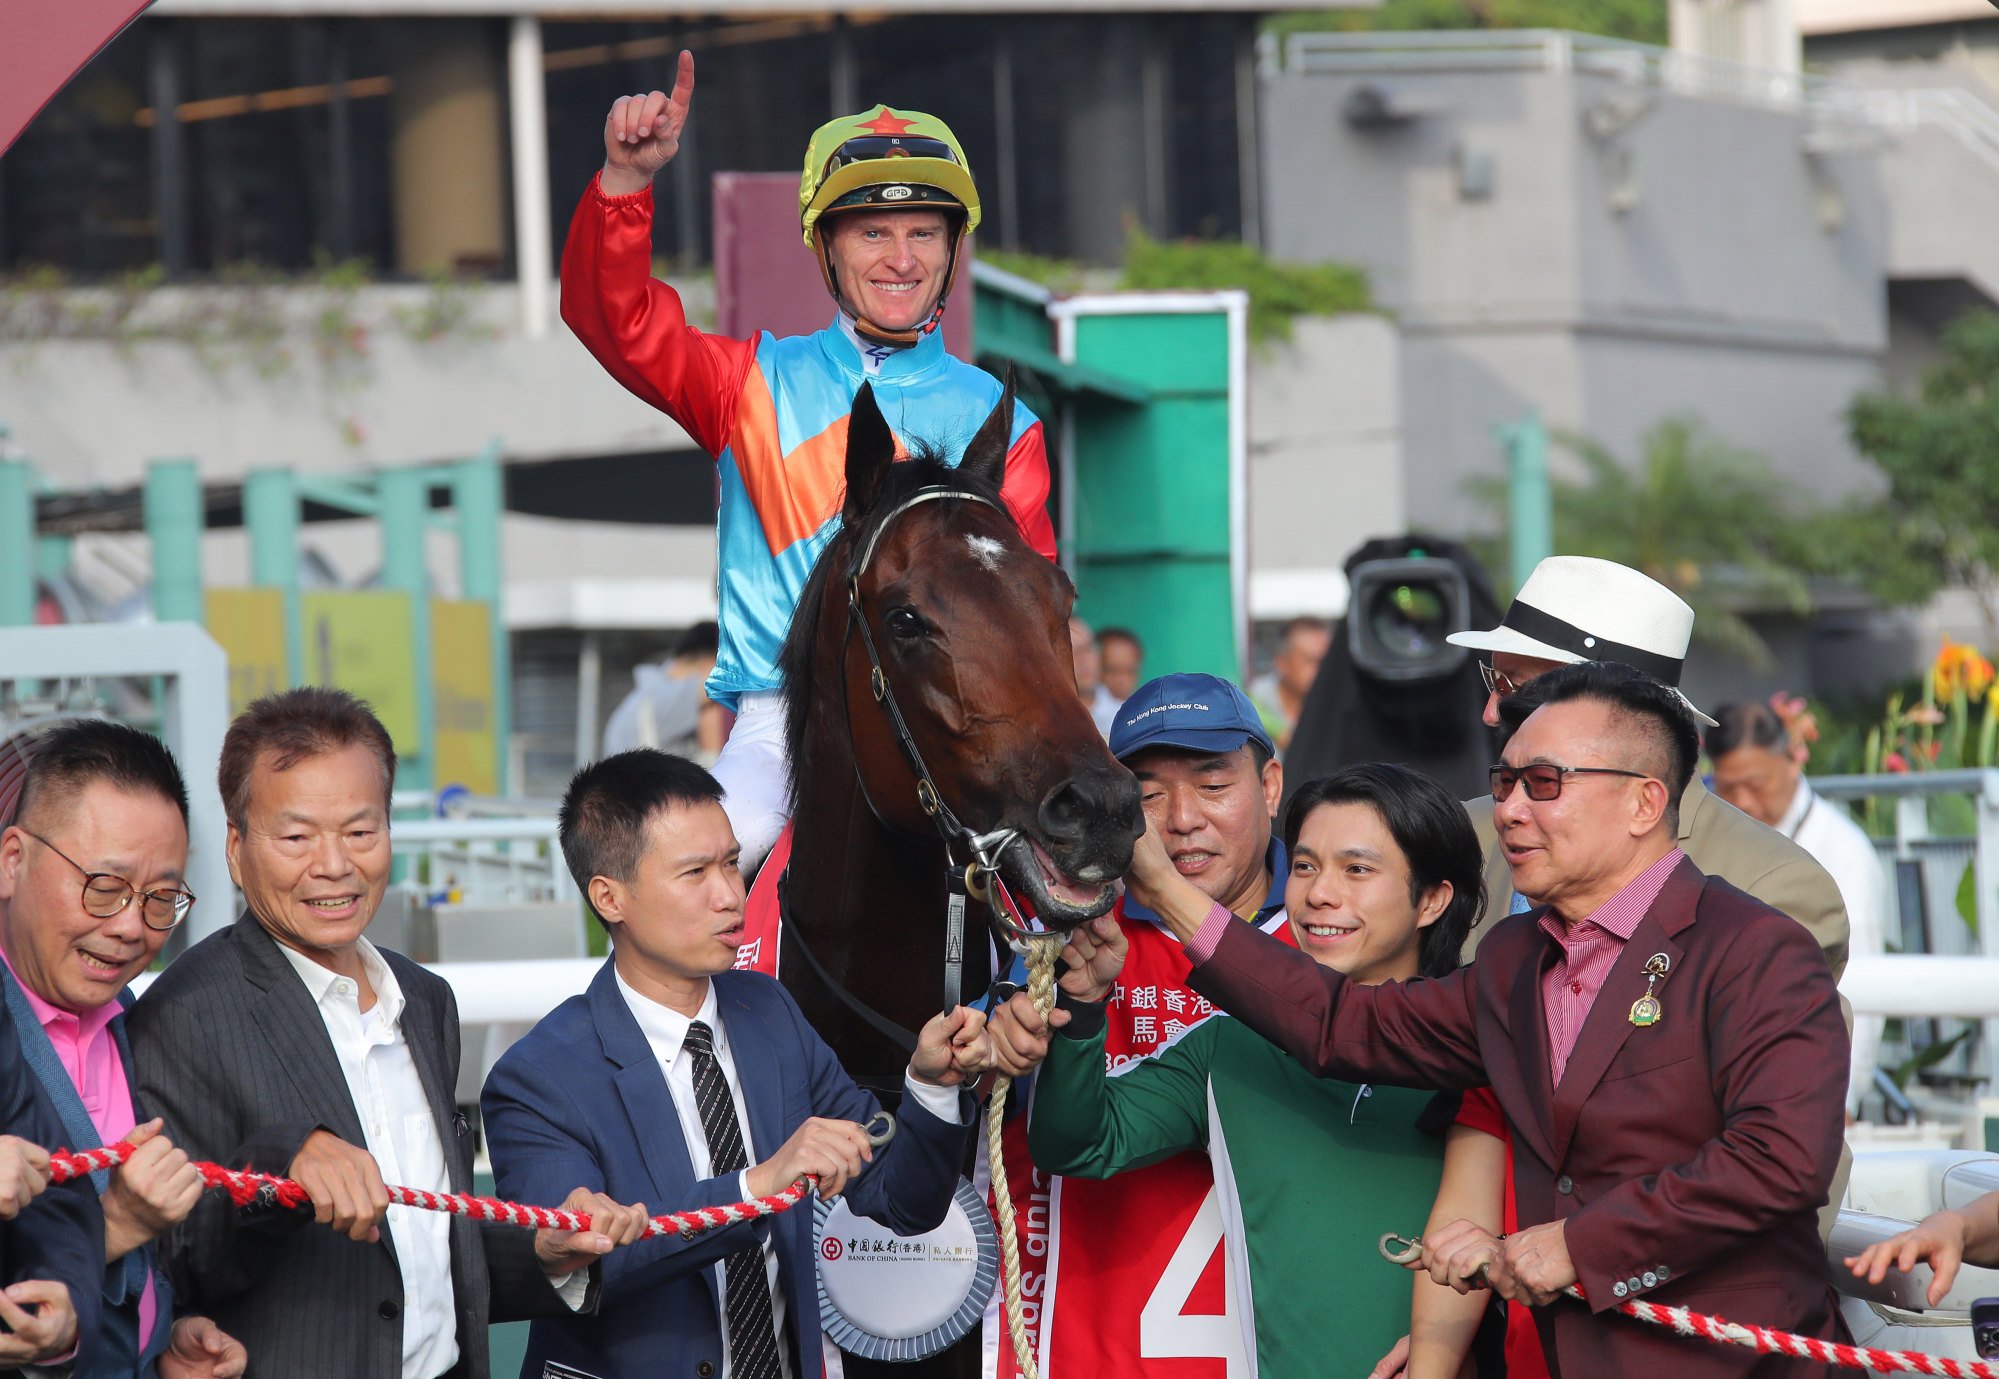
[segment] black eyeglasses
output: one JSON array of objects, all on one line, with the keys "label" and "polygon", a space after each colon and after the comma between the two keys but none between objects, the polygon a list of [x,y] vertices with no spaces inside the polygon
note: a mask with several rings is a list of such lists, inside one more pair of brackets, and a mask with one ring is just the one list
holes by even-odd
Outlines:
[{"label": "black eyeglasses", "polygon": [[1653,779],[1645,773],[1614,768],[1572,767],[1538,763],[1519,767],[1495,764],[1488,769],[1492,797],[1495,802],[1503,802],[1512,794],[1516,781],[1524,782],[1529,800],[1550,801],[1560,797],[1565,777],[1575,775],[1611,775],[1642,779]]},{"label": "black eyeglasses", "polygon": [[1503,698],[1511,697],[1523,687],[1521,682],[1516,681],[1504,673],[1497,671],[1489,661],[1482,661],[1478,663],[1484,685],[1488,695],[1497,695]]},{"label": "black eyeglasses", "polygon": [[100,919],[109,919],[120,913],[137,896],[142,898],[140,913],[144,924],[157,931],[170,931],[185,919],[196,899],[193,893],[183,888],[172,887],[140,892],[128,881],[114,874],[89,871],[42,836],[24,828],[22,832],[53,852],[83,875],[82,904],[87,914]]}]

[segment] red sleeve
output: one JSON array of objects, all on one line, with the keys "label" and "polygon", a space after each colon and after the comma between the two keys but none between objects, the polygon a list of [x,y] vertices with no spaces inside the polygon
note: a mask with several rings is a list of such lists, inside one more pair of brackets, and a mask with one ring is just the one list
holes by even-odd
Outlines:
[{"label": "red sleeve", "polygon": [[689,326],[679,295],[651,275],[652,190],[621,196],[606,195],[594,177],[572,219],[561,266],[561,315],[586,348],[629,391],[675,419],[710,455],[718,455],[729,443],[737,398],[755,357],[755,343],[706,334]]},{"label": "red sleeve", "polygon": [[1507,1124],[1496,1097],[1489,1087],[1469,1089],[1463,1095],[1455,1123],[1487,1134],[1504,1141],[1509,1141]]},{"label": "red sleeve", "polygon": [[1051,485],[1043,424],[1037,419],[1013,444],[1007,455],[1002,495],[1023,536],[1032,547],[1051,561],[1057,558],[1055,537],[1047,506]]}]

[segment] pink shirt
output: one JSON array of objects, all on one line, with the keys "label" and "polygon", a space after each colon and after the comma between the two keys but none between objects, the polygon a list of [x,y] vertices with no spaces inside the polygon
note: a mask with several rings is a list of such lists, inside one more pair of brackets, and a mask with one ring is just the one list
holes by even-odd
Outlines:
[{"label": "pink shirt", "polygon": [[1569,926],[1549,911],[1543,913],[1538,924],[1560,947],[1562,954],[1542,978],[1553,1085],[1558,1085],[1593,1003],[1630,938],[1684,854],[1675,847],[1603,904],[1595,913]]},{"label": "pink shirt", "polygon": [[[0,956],[21,989],[85,1107],[103,1145],[115,1144],[134,1128],[136,1121],[127,1075],[109,1024],[123,1011],[116,1001],[77,1015],[46,1002],[22,979],[3,950]],[[149,1276],[139,1305],[139,1340],[142,1351],[151,1334],[157,1308],[153,1280]]]}]

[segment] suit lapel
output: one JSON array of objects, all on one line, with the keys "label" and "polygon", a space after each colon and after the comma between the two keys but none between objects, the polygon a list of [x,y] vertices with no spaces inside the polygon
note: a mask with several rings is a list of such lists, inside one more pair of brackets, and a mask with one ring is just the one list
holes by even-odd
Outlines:
[{"label": "suit lapel", "polygon": [[615,983],[613,959],[607,959],[590,985],[588,996],[593,1020],[605,1055],[617,1068],[613,1078],[658,1200],[675,1200],[696,1177],[665,1074]]},{"label": "suit lapel", "polygon": [[462,1155],[458,1152],[456,1132],[456,1070],[444,1067],[445,1040],[442,1029],[444,1010],[426,989],[404,981],[401,973],[396,974],[405,1002],[402,1020],[403,1036],[425,1094],[446,1164],[448,1180],[454,1192],[466,1192],[471,1186],[462,1173]]},{"label": "suit lapel", "polygon": [[743,998],[739,987],[717,981],[718,1009],[726,1025],[736,1077],[740,1083],[753,1147],[752,1162],[775,1151],[789,1138],[783,1127],[780,1080],[782,1063],[763,1023]]},{"label": "suit lapel", "polygon": [[[365,1146],[365,1136],[349,1088],[321,1014],[301,980],[260,923],[247,912],[237,921],[235,935],[246,979],[253,989],[246,1007],[253,1021],[271,1046],[310,1112],[345,1142]],[[281,1173],[283,1166],[258,1166]]]},{"label": "suit lapel", "polygon": [[1551,1140],[1557,1163],[1565,1155],[1585,1103],[1624,1044],[1638,1028],[1630,1022],[1630,1007],[1646,990],[1645,964],[1656,952],[1665,954],[1670,969],[1654,985],[1654,994],[1663,996],[1681,965],[1682,949],[1671,937],[1690,923],[1705,879],[1690,861],[1682,859],[1629,939],[1592,1004],[1555,1093]]},{"label": "suit lapel", "polygon": [[1529,960],[1517,963],[1508,1005],[1511,1036],[1532,1115],[1526,1122],[1516,1122],[1514,1128],[1534,1142],[1532,1147],[1551,1165],[1556,1161],[1552,1158],[1549,1132],[1553,1099],[1544,1002],[1541,982],[1542,972],[1549,959],[1550,940],[1535,927]]}]

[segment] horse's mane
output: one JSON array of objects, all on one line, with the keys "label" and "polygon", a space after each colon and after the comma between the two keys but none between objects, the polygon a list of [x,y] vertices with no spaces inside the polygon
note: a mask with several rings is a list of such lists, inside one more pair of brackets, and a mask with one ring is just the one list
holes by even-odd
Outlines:
[{"label": "horse's mane", "polygon": [[786,693],[786,741],[793,799],[807,766],[812,701],[818,688],[814,682],[815,660],[828,581],[844,580],[856,552],[869,542],[904,501],[923,488],[938,486],[964,489],[1000,507],[1002,502],[999,487],[974,473],[948,463],[941,447],[919,442],[908,459],[891,464],[876,493],[875,500],[857,522],[844,522],[818,557],[800,595],[778,660],[780,677]]}]

